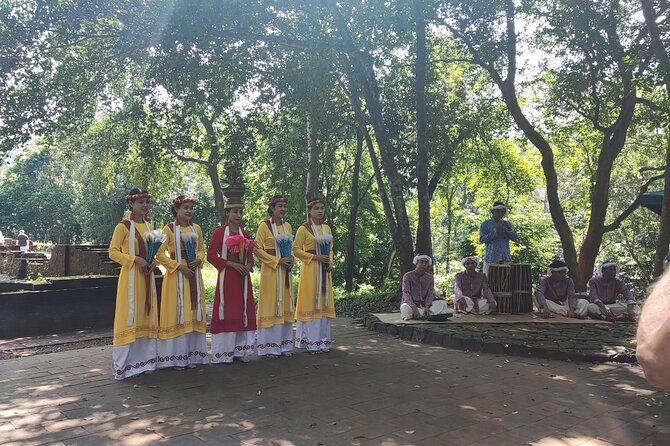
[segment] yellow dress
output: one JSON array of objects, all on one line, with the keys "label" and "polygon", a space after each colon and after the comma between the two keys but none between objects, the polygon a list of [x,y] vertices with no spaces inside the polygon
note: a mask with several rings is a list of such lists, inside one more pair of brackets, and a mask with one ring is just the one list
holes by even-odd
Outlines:
[{"label": "yellow dress", "polygon": [[[287,322],[291,323],[294,322],[294,317],[291,307],[290,295],[291,289],[287,285],[284,277],[281,278],[281,284],[284,285],[283,292],[283,311],[281,316],[277,316],[277,269],[280,257],[279,253],[274,252],[276,248],[275,239],[272,231],[264,220],[260,225],[257,231],[255,240],[259,249],[255,252],[261,263],[261,275],[258,302],[257,328],[269,328],[275,325]],[[284,233],[284,226],[288,233],[292,233],[292,229],[289,223],[284,223],[284,225],[277,225],[277,232],[280,234]]]},{"label": "yellow dress", "polygon": [[[317,268],[322,267],[319,262],[312,261],[316,247],[316,240],[311,230],[302,225],[297,230],[293,246],[293,255],[304,263],[301,269],[295,316],[297,321],[305,322],[320,319],[324,317],[335,318],[335,313],[332,286],[332,274],[326,272],[328,296],[328,303],[325,302],[325,294],[320,289],[318,295],[321,309],[317,309]],[[330,227],[325,224],[315,225],[319,235],[326,234],[332,235]],[[332,247],[329,254],[331,266],[333,263],[333,252]]]},{"label": "yellow dress", "polygon": [[[178,294],[177,271],[179,264],[174,258],[174,233],[167,224],[163,230],[167,237],[156,256],[159,263],[165,267],[167,271],[162,286],[159,339],[172,339],[187,333],[196,332],[206,334],[206,319],[204,283],[202,279],[202,273],[199,274],[200,282],[202,319],[197,321],[197,311],[191,308],[191,295],[188,277],[184,277],[183,284],[183,306],[184,324],[178,324]],[[206,254],[204,239],[200,225],[193,224],[195,231],[198,235],[198,249],[196,255],[203,263],[198,267],[201,272]],[[180,226],[180,234],[193,232],[189,226]],[[188,265],[187,259],[182,254],[182,265]]]},{"label": "yellow dress", "polygon": [[[128,288],[130,269],[134,264],[135,256],[129,254],[129,230],[123,223],[119,223],[115,228],[109,248],[109,258],[122,266],[118,283],[114,324],[113,346],[121,346],[129,344],[143,337],[156,338],[158,334],[157,307],[157,299],[155,291],[150,293],[151,305],[151,311],[148,315],[145,310],[147,280],[139,267],[134,268],[134,321],[133,325],[128,325],[128,315],[129,309]],[[154,228],[145,223],[135,223],[135,229],[141,239],[145,244],[144,233]],[[135,253],[139,255],[140,249],[137,239],[134,239]]]}]

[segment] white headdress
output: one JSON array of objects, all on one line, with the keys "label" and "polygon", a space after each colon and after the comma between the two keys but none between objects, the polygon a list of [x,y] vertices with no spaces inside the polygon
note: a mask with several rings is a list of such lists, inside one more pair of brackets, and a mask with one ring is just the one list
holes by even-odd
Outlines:
[{"label": "white headdress", "polygon": [[602,262],[598,265],[597,271],[597,275],[602,277],[602,273],[604,269],[614,266],[616,269],[617,274],[618,274],[619,268],[617,264],[611,261],[607,260]]},{"label": "white headdress", "polygon": [[418,255],[414,257],[413,262],[415,265],[417,264],[419,260],[424,260],[428,262],[429,266],[432,266],[432,260],[430,256],[426,255]]},{"label": "white headdress", "polygon": [[493,203],[493,204],[489,209],[490,212],[493,212],[495,210],[501,210],[508,211],[508,208],[501,202],[497,201]]},{"label": "white headdress", "polygon": [[567,266],[563,261],[559,260],[555,260],[550,263],[550,264],[547,270],[547,275],[551,275],[552,272],[557,271],[565,271],[566,275],[569,270]]},{"label": "white headdress", "polygon": [[480,260],[479,257],[475,256],[467,256],[462,259],[461,263],[464,265],[469,261],[471,261],[475,263],[475,264],[479,264]]}]

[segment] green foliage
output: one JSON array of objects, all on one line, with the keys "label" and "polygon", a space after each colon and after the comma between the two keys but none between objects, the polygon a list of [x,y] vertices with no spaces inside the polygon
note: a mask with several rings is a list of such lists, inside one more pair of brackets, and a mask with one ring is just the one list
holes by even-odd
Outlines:
[{"label": "green foliage", "polygon": [[[356,122],[350,105],[348,72],[355,56],[370,61],[378,87],[383,116],[413,228],[417,221],[416,184],[415,34],[410,1],[348,0],[337,2],[271,1],[89,0],[75,2],[2,2],[0,12],[0,152],[12,155],[0,174],[0,225],[7,236],[22,227],[38,241],[106,243],[127,207],[122,198],[133,185],[149,189],[155,199],[151,214],[157,227],[170,221],[169,200],[180,193],[197,196],[196,218],[207,238],[219,223],[213,181],[218,175],[225,186],[225,163],[234,161],[242,170],[247,185],[245,225],[251,236],[266,217],[268,197],[279,193],[290,198],[288,220],[295,229],[305,220],[304,198],[307,172],[307,113],[312,117],[320,159],[320,186],[328,201],[327,219],[334,231],[335,285],[344,284],[344,262],[356,142]],[[463,256],[482,252],[477,232],[493,200],[506,201],[520,239],[511,245],[516,260],[531,264],[537,276],[552,257],[562,255],[547,206],[544,175],[538,151],[519,133],[489,74],[474,63],[469,50],[474,47],[490,69],[506,74],[505,1],[423,2],[428,26],[427,109],[431,152],[433,245],[440,287],[448,289]],[[667,107],[654,61],[647,58],[637,2],[563,1],[515,2],[520,50],[526,55],[516,81],[522,108],[554,148],[561,203],[576,240],[583,239],[590,217],[591,199],[606,128],[614,123],[621,98],[633,84],[638,95]],[[384,271],[393,245],[366,146],[358,179],[362,191],[355,235],[355,285],[361,289],[398,289],[398,273]],[[613,221],[634,199],[642,183],[653,174],[640,168],[662,166],[666,120],[652,109],[637,107],[622,154],[614,162],[607,221]],[[617,230],[606,234],[601,253],[621,261],[640,290],[648,280],[657,219],[638,210]],[[389,307],[393,300],[372,292],[338,303],[344,314],[354,314],[353,306]],[[335,13],[343,14],[357,51],[352,51],[336,24]],[[208,299],[212,299],[214,272],[208,271]],[[627,84],[625,73],[634,69],[642,73]],[[466,28],[471,39],[466,42],[454,36]],[[32,139],[40,144],[25,146]]]},{"label": "green foliage", "polygon": [[348,296],[336,299],[335,304],[335,310],[337,315],[343,317],[347,317],[359,319],[370,313],[386,313],[398,310],[400,303],[400,298],[396,293],[390,293],[368,292],[366,293],[355,293]]}]

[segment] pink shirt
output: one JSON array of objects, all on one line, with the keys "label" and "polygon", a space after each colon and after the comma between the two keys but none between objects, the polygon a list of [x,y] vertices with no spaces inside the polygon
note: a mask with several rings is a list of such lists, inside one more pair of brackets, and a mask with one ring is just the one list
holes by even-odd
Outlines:
[{"label": "pink shirt", "polygon": [[587,286],[589,296],[591,303],[596,303],[601,302],[605,304],[611,304],[616,303],[618,295],[622,295],[628,304],[635,304],[635,298],[622,280],[616,277],[608,280],[601,276],[595,276],[590,279]]},{"label": "pink shirt", "polygon": [[489,287],[486,275],[482,273],[474,271],[471,273],[464,271],[455,275],[454,289],[455,299],[456,302],[460,301],[463,297],[478,298],[485,298],[488,302],[490,304],[494,302],[494,297]]},{"label": "pink shirt", "polygon": [[417,306],[424,307],[431,305],[434,299],[434,279],[432,275],[428,273],[420,273],[415,270],[407,272],[403,277],[402,286],[402,303],[406,303],[413,307]]},{"label": "pink shirt", "polygon": [[546,304],[546,299],[561,304],[567,300],[570,309],[576,309],[577,303],[577,299],[573,280],[569,277],[559,280],[552,279],[551,276],[542,276],[539,281],[537,289],[537,300],[540,308],[544,308]]}]

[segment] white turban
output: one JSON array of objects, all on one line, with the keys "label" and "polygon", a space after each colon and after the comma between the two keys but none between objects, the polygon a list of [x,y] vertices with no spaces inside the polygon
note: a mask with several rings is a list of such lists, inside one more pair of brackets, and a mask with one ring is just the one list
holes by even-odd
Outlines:
[{"label": "white turban", "polygon": [[569,270],[565,262],[558,260],[554,260],[549,266],[547,270],[547,275],[551,275],[551,273],[555,271],[557,272],[561,271],[565,271],[567,275]]},{"label": "white turban", "polygon": [[429,266],[432,266],[432,260],[430,256],[426,255],[416,255],[413,260],[413,264],[417,264],[419,260],[424,260],[428,262]]},{"label": "white turban", "polygon": [[468,257],[464,257],[461,262],[463,266],[464,265],[469,261],[471,261],[475,263],[475,264],[479,264],[480,260],[477,256],[466,256]]},{"label": "white turban", "polygon": [[614,266],[616,269],[618,275],[618,273],[619,269],[617,264],[613,262],[609,261],[604,261],[599,264],[597,270],[597,274],[598,276],[602,276],[603,270],[610,267]]}]

